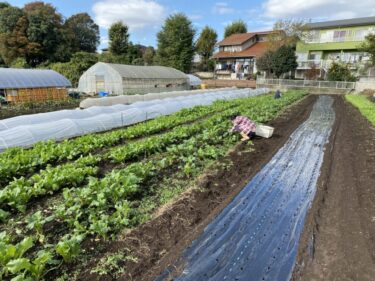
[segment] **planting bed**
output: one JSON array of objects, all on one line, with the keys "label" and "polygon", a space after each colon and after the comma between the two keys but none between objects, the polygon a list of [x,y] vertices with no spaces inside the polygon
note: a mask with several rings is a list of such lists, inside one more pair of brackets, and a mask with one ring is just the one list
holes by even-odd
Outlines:
[{"label": "planting bed", "polygon": [[[271,95],[230,101],[217,102],[213,105],[194,108],[127,128],[106,133],[82,137],[60,143],[50,142],[39,144],[30,149],[11,149],[0,155],[1,170],[0,209],[0,251],[1,278],[6,279],[16,278],[47,279],[64,278],[71,280],[82,271],[81,267],[110,250],[108,241],[119,238],[124,230],[133,228],[149,220],[154,210],[182,192],[188,187],[185,183],[193,180],[201,174],[203,170],[226,153],[238,140],[238,135],[227,133],[230,126],[230,117],[239,114],[246,115],[258,122],[265,122],[271,120],[285,107],[303,97],[303,93],[295,92],[287,94],[280,100],[274,100]],[[96,260],[97,266],[91,266],[90,272],[99,275],[121,273],[118,262],[137,259],[123,248],[121,252],[109,257],[108,260]]]}]

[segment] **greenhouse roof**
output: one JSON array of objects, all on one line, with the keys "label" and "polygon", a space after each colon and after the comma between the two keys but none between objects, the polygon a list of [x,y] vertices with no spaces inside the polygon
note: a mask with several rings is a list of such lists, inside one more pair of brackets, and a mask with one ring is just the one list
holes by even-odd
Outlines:
[{"label": "greenhouse roof", "polygon": [[140,66],[130,65],[116,64],[104,63],[119,73],[122,77],[131,78],[150,78],[161,79],[165,78],[172,79],[187,79],[187,76],[182,72],[176,69],[168,67],[160,66]]},{"label": "greenhouse roof", "polygon": [[198,77],[194,75],[190,74],[186,75],[188,76],[190,83],[191,86],[198,86],[202,84],[202,80]]},{"label": "greenhouse roof", "polygon": [[20,69],[4,68],[0,68],[0,89],[8,89],[31,88],[37,88],[60,87],[71,87],[70,81],[60,74],[52,70],[28,69]]}]

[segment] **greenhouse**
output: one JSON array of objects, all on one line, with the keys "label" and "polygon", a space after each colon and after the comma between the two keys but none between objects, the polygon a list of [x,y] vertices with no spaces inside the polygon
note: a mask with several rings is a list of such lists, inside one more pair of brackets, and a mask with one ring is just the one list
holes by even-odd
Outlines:
[{"label": "greenhouse", "polygon": [[80,78],[79,83],[78,90],[85,93],[94,94],[102,92],[108,93],[110,95],[125,95],[138,94],[155,93],[180,90],[185,90],[189,88],[189,78],[182,72],[173,68],[160,66],[140,66],[116,64],[105,63],[99,62],[87,70]]},{"label": "greenhouse", "polygon": [[178,111],[184,108],[191,108],[198,105],[209,105],[218,100],[228,100],[245,97],[255,96],[267,93],[269,89],[223,89],[225,90],[209,91],[197,95],[185,96],[147,101],[136,102],[130,105],[119,104],[111,106],[96,106],[81,110],[66,110],[16,117],[3,120],[0,121],[0,152],[11,147],[29,147],[40,141],[53,140],[60,140],[92,133],[105,131],[141,122],[155,118],[159,116],[168,115]]},{"label": "greenhouse", "polygon": [[60,74],[51,70],[29,69],[0,68],[0,96],[9,102],[33,102],[53,100],[59,100],[67,98],[67,88],[72,86],[71,85],[70,81]]}]

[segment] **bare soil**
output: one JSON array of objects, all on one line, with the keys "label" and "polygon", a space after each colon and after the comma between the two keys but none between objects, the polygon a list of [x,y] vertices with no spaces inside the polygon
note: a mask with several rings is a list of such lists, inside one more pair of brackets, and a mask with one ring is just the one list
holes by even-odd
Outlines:
[{"label": "bare soil", "polygon": [[[221,162],[228,164],[219,166],[206,175],[199,182],[198,187],[186,193],[152,220],[142,225],[124,236],[123,240],[111,242],[106,245],[108,252],[115,252],[121,249],[130,249],[132,256],[138,257],[138,262],[125,262],[126,273],[119,280],[152,280],[174,261],[191,242],[202,232],[204,228],[242,189],[255,174],[264,166],[287,140],[289,136],[301,123],[307,119],[317,96],[309,96],[303,100],[287,109],[277,118],[268,124],[276,128],[273,137],[269,139],[257,138],[253,140],[253,151],[249,151],[249,145],[245,143],[240,144]],[[94,260],[79,277],[79,280],[113,280],[114,278],[108,275],[100,276],[90,273],[90,268],[95,265]]]},{"label": "bare soil", "polygon": [[300,243],[296,266],[293,276],[293,280],[353,280],[360,281],[375,280],[375,128],[355,108],[345,101],[343,97],[337,97],[335,102],[336,120],[332,133],[330,142],[327,147],[316,196],[305,222],[305,227]]}]

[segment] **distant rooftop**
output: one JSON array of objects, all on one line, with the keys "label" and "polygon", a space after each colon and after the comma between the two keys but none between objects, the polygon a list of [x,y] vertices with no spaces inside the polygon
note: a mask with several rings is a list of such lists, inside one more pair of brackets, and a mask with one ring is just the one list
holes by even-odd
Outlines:
[{"label": "distant rooftop", "polygon": [[308,23],[307,26],[308,28],[313,29],[336,28],[339,27],[364,26],[362,25],[375,25],[375,17],[365,17],[361,18],[357,18],[340,20],[330,21],[312,23]]},{"label": "distant rooftop", "polygon": [[276,32],[274,31],[264,31],[260,32],[244,33],[237,34],[233,34],[224,39],[218,43],[219,46],[238,45],[240,45],[247,41],[253,37],[257,35],[265,35]]}]

